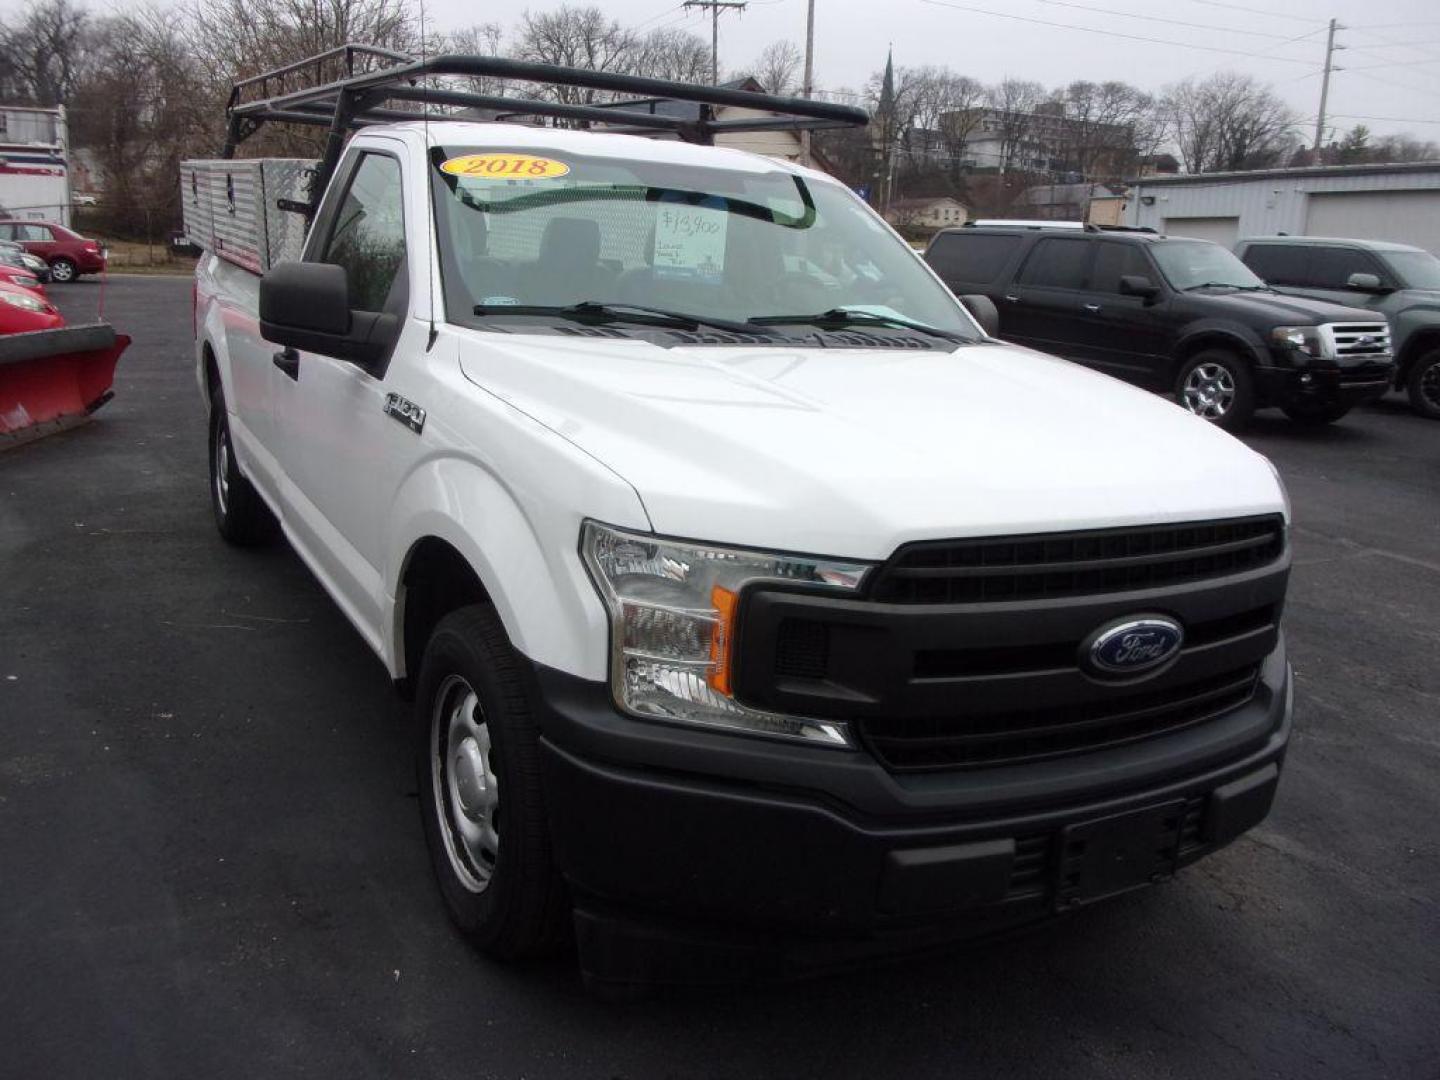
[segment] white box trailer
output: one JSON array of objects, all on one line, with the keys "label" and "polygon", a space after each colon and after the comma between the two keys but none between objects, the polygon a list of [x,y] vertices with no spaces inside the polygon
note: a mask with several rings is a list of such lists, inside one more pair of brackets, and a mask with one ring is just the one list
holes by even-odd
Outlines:
[{"label": "white box trailer", "polygon": [[280,208],[282,204],[295,205],[308,204],[310,187],[318,163],[312,159],[192,159],[181,163],[183,229],[188,240],[203,249],[256,273],[263,273],[279,262],[300,259],[307,224],[304,213]]},{"label": "white box trailer", "polygon": [[66,115],[64,108],[41,108],[25,106],[0,106],[0,217],[70,224],[71,192]]}]

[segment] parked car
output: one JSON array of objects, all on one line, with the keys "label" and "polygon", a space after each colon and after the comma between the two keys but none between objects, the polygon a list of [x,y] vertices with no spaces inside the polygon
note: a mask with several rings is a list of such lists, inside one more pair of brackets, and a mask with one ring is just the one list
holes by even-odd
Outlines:
[{"label": "parked car", "polygon": [[54,329],[65,325],[64,320],[57,309],[45,298],[37,295],[31,290],[0,281],[0,335],[39,330]]},{"label": "parked car", "polygon": [[96,196],[88,194],[73,194],[72,205],[79,207],[94,207],[98,205],[98,200]]},{"label": "parked car", "polygon": [[27,269],[11,265],[0,260],[0,281],[13,286],[26,289],[43,296],[45,292],[43,283]]},{"label": "parked car", "polygon": [[75,280],[82,275],[102,272],[106,267],[106,251],[98,241],[83,237],[63,225],[47,222],[11,221],[0,221],[0,238],[18,241],[28,252],[45,260],[49,264],[53,281],[64,283]]},{"label": "parked car", "polygon": [[[1077,366],[987,337],[911,249],[841,182],[788,162],[705,145],[503,123],[386,124],[360,100],[344,152],[302,176],[319,199],[305,249],[261,271],[266,233],[220,232],[203,199],[256,222],[274,188],[224,179],[263,160],[182,163],[198,192],[195,375],[210,427],[210,501],[219,534],[242,547],[286,535],[414,704],[413,739],[422,826],[442,899],[468,939],[503,960],[543,952],[572,933],[591,983],[773,971],[824,942],[908,948],[1048,917],[1165,878],[1259,823],[1276,792],[1290,727],[1292,684],[1280,622],[1289,570],[1287,501],[1273,466],[1238,441],[1162,401]],[[863,110],[747,94],[759,109],[865,123]],[[531,64],[526,76],[593,83],[594,74]],[[655,82],[608,75],[609,89],[654,92]],[[674,93],[701,102],[726,91],[675,83]],[[363,87],[411,86],[411,66]]]},{"label": "parked car", "polygon": [[0,263],[27,271],[44,283],[51,281],[51,273],[49,265],[45,260],[28,252],[18,242],[7,240],[0,240]]},{"label": "parked car", "polygon": [[1365,309],[1279,295],[1222,246],[1203,240],[1165,237],[1148,231],[999,223],[943,230],[932,239],[924,257],[956,294],[984,293],[998,306],[1001,338],[1052,353],[1158,392],[1173,392],[1185,408],[1227,429],[1243,426],[1257,407],[1278,406],[1297,422],[1322,423],[1337,420],[1356,404],[1385,394],[1395,371],[1386,321]]},{"label": "parked car", "polygon": [[1406,392],[1416,413],[1440,420],[1440,258],[1418,247],[1370,240],[1286,236],[1245,239],[1237,247],[1237,254],[1258,276],[1283,293],[1364,307],[1387,318],[1397,362],[1393,385]]}]

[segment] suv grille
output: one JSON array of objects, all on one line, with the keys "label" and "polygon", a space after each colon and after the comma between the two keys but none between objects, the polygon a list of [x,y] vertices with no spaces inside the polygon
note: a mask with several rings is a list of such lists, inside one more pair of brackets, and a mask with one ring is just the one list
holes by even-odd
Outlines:
[{"label": "suv grille", "polygon": [[1337,358],[1358,357],[1370,358],[1388,355],[1391,351],[1391,341],[1388,323],[1382,321],[1378,323],[1334,323],[1321,325],[1320,331],[1329,341]]},{"label": "suv grille", "polygon": [[1221,715],[1246,704],[1254,694],[1259,666],[1250,664],[1240,670],[1169,689],[1129,696],[1117,701],[974,716],[908,718],[868,718],[861,726],[865,740],[876,757],[892,771],[928,770],[1027,761],[1081,751],[1093,751],[1179,730]]},{"label": "suv grille", "polygon": [[1038,535],[1014,538],[924,542],[905,545],[879,570],[871,589],[873,600],[905,604],[942,604],[1013,601],[1095,595],[1159,587],[1235,574],[1271,563],[1281,556],[1284,544],[1283,523],[1276,515],[1202,523]]}]

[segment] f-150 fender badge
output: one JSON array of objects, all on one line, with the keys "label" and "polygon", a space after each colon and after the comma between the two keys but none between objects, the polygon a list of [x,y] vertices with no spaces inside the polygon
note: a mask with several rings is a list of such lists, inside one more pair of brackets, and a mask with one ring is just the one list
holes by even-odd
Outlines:
[{"label": "f-150 fender badge", "polygon": [[404,424],[417,434],[422,433],[427,413],[423,408],[395,393],[388,393],[383,408],[385,413],[394,419]]}]

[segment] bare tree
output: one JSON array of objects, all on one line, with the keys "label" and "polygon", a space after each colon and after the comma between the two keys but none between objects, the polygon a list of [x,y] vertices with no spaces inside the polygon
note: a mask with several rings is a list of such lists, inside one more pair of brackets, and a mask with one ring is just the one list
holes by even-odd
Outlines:
[{"label": "bare tree", "polygon": [[[636,35],[605,14],[600,7],[577,7],[563,6],[553,11],[535,14],[527,12],[522,19],[515,54],[524,60],[603,71],[628,71],[633,63],[637,42]],[[589,88],[547,85],[536,92],[558,101],[574,104],[583,104],[606,100],[609,94]]]},{"label": "bare tree", "polygon": [[767,45],[756,60],[745,72],[758,81],[767,93],[782,96],[789,96],[800,92],[800,75],[803,64],[803,54],[795,44],[788,40],[778,40]]},{"label": "bare tree", "polygon": [[1410,134],[1385,135],[1377,140],[1369,151],[1369,160],[1385,163],[1433,161],[1440,157],[1440,149],[1434,141],[1421,140]]},{"label": "bare tree", "polygon": [[1201,81],[1189,79],[1166,89],[1161,107],[1172,138],[1188,173],[1229,171],[1269,167],[1287,159],[1296,144],[1295,133],[1297,117],[1269,86],[1249,76],[1235,73],[1219,73]]},{"label": "bare tree", "polygon": [[1124,82],[1112,81],[1101,83],[1078,81],[1056,91],[1052,98],[1063,107],[1064,115],[1059,146],[1064,167],[1088,179],[1113,179],[1134,171],[1140,157],[1153,153],[1160,139],[1155,102],[1152,96]]},{"label": "bare tree", "polygon": [[634,74],[683,82],[708,83],[711,72],[710,46],[700,37],[677,28],[660,28],[635,41],[625,68]]},{"label": "bare tree", "polygon": [[37,0],[28,7],[23,16],[0,27],[0,67],[7,91],[42,106],[54,106],[66,102],[74,91],[90,42],[88,13],[67,0]]},{"label": "bare tree", "polygon": [[953,179],[961,175],[971,138],[984,119],[983,107],[987,92],[984,84],[970,77],[948,73],[940,89],[940,110],[937,125],[949,172]]},{"label": "bare tree", "polygon": [[[490,22],[475,25],[451,32],[443,38],[444,51],[481,56],[503,56],[502,44],[504,36],[503,29],[499,23]],[[476,93],[505,97],[510,91],[511,85],[510,80],[492,76],[476,76],[464,80],[464,88]]]},{"label": "bare tree", "polygon": [[1036,82],[1008,77],[988,90],[987,103],[994,112],[993,118],[1001,146],[999,164],[1002,173],[1020,166],[1027,166],[1031,150],[1031,135],[1036,123],[1036,110],[1046,98],[1044,88]]}]

